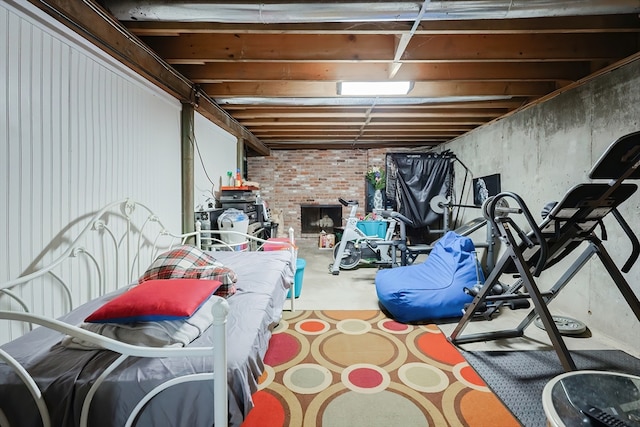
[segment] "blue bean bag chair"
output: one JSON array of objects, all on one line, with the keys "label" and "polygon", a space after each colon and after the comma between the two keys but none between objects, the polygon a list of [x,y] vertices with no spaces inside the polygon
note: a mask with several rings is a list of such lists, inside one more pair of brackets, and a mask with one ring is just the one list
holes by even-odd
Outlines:
[{"label": "blue bean bag chair", "polygon": [[375,278],[376,291],[381,304],[397,321],[406,323],[416,321],[457,317],[461,317],[464,305],[471,302],[473,297],[463,292],[464,287],[471,287],[478,283],[478,271],[480,275],[480,283],[485,282],[481,268],[476,269],[475,247],[471,239],[449,231],[436,243],[424,263],[382,270],[378,271]]}]

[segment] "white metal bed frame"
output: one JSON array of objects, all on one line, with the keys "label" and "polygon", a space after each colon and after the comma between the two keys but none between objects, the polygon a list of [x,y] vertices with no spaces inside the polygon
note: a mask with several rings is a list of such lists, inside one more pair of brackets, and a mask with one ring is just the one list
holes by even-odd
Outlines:
[{"label": "white metal bed frame", "polygon": [[[290,251],[293,255],[293,259],[297,259],[297,248],[293,229],[289,228],[289,234],[286,240],[266,240],[253,235],[230,230],[217,230],[201,229],[201,221],[196,221],[195,226],[196,231],[193,233],[189,233],[185,236],[195,235],[197,247],[204,249],[216,251],[237,251],[239,247],[244,251],[256,251],[263,250],[266,245]],[[295,281],[291,283],[290,294],[290,312],[295,311],[295,304],[296,286]],[[229,240],[235,241],[229,244]],[[294,265],[294,272],[296,266]]]},{"label": "white metal bed frame", "polygon": [[[213,372],[183,376],[171,379],[157,386],[139,401],[128,417],[126,427],[131,426],[147,403],[163,390],[178,384],[194,381],[213,381],[214,395],[214,421],[216,426],[228,426],[228,394],[226,340],[226,322],[229,306],[225,299],[218,297],[213,307],[213,329],[214,343],[212,347],[186,348],[153,348],[126,344],[57,320],[33,313],[25,299],[20,296],[20,289],[34,280],[50,275],[52,282],[60,286],[68,301],[70,312],[73,308],[73,295],[68,283],[55,271],[67,260],[84,255],[89,259],[88,264],[94,268],[98,283],[97,289],[101,296],[107,291],[108,273],[114,273],[114,284],[122,274],[120,268],[124,266],[127,278],[123,283],[131,284],[162,250],[166,250],[177,244],[184,244],[190,239],[194,239],[197,246],[202,247],[201,230],[183,234],[173,234],[164,227],[159,219],[147,206],[129,199],[112,202],[96,213],[62,254],[46,266],[26,275],[0,284],[0,297],[5,296],[10,299],[10,310],[0,310],[0,320],[23,322],[31,329],[34,324],[76,337],[121,355],[98,377],[85,398],[81,412],[80,426],[87,426],[89,412],[94,395],[109,374],[129,357],[178,357],[213,356]],[[36,404],[44,427],[51,426],[49,410],[37,383],[22,366],[10,355],[0,348],[0,359],[6,362],[17,374],[28,389]],[[84,245],[91,232],[101,232],[113,245],[111,258],[94,254],[91,248]],[[267,241],[245,234],[248,243],[255,249],[260,249]],[[292,235],[289,242],[279,242],[284,248],[295,251]],[[155,223],[157,230],[151,239],[146,236],[150,225]],[[111,219],[114,215],[120,219],[120,230],[111,226]],[[216,241],[219,250],[229,250],[233,247],[221,241]],[[143,222],[137,229],[133,223],[135,210],[143,211],[135,215]],[[293,312],[295,290],[291,290],[291,309]],[[149,263],[141,263],[145,251],[149,256]],[[0,408],[0,421],[6,418]],[[169,244],[163,246],[164,238],[168,238]],[[115,267],[109,269],[107,263],[112,263]],[[227,233],[243,234],[233,231]]]}]

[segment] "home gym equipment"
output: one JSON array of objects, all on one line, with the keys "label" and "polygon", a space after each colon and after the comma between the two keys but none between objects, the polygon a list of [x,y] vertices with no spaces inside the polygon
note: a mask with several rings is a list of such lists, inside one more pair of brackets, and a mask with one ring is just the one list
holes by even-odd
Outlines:
[{"label": "home gym equipment", "polygon": [[[561,335],[579,335],[585,332],[587,328],[584,323],[576,319],[564,316],[554,315],[552,318],[558,330]],[[534,320],[534,325],[539,328],[544,330],[544,325],[541,318],[538,315]]]},{"label": "home gym equipment", "polygon": [[[612,143],[590,171],[589,178],[609,181],[605,183],[592,182],[576,185],[567,192],[562,200],[550,208],[547,217],[538,225],[533,219],[524,201],[516,193],[504,192],[492,197],[485,210],[486,217],[497,231],[500,239],[505,242],[505,251],[448,339],[455,344],[510,338],[522,337],[526,328],[539,316],[564,369],[568,371],[575,370],[576,366],[547,307],[593,255],[597,255],[636,317],[640,322],[640,302],[621,272],[628,272],[640,254],[640,242],[617,208],[636,192],[637,185],[623,181],[640,179],[640,131],[622,137]],[[511,329],[463,335],[464,330],[479,309],[488,302],[520,301],[526,299],[533,303],[533,308],[515,329]],[[620,270],[616,265],[602,243],[606,238],[603,221],[611,213],[631,243],[631,254]],[[584,247],[583,243],[588,244],[549,291],[541,292],[535,281],[545,270],[556,264],[579,247]],[[512,199],[522,211],[523,220],[532,231],[525,233],[512,217],[501,217],[495,212],[502,199]],[[503,275],[516,273],[520,278],[503,295],[491,295],[491,290]],[[595,232],[599,227],[602,239]]]},{"label": "home gym equipment", "polygon": [[473,298],[463,289],[481,285],[485,280],[475,256],[475,248],[471,239],[451,231],[437,241],[424,263],[377,271],[375,279],[376,291],[381,305],[396,320],[403,323],[446,318],[460,317],[465,304],[471,302]]},{"label": "home gym equipment", "polygon": [[[357,227],[358,219],[356,215],[359,204],[354,200],[346,200],[339,198],[340,203],[351,208],[349,217],[339,244],[335,246],[333,254],[334,262],[329,265],[329,272],[335,275],[339,274],[340,269],[348,270],[356,268],[361,264],[376,265],[380,267],[393,267],[411,265],[420,255],[429,254],[435,246],[428,244],[409,245],[406,234],[406,225],[413,225],[410,220],[397,212],[390,210],[380,210],[376,211],[388,224],[386,234],[384,238],[374,235],[369,236]],[[454,230],[458,235],[467,236],[489,223],[484,217],[474,219]],[[493,243],[490,241],[474,244],[478,247],[488,248],[489,253],[493,255]],[[334,260],[340,259],[339,264]],[[492,238],[494,234],[487,234]]]},{"label": "home gym equipment", "polygon": [[[484,271],[488,274],[493,269],[496,260],[495,245],[495,235],[493,227],[491,223],[485,219],[485,214],[488,203],[491,198],[487,198],[480,206],[455,203],[445,196],[437,195],[431,199],[429,203],[433,212],[443,215],[443,222],[444,232],[450,231],[451,216],[453,208],[461,208],[480,209],[483,213],[483,217],[477,218],[462,226],[455,230],[458,234],[465,235],[469,235],[481,227],[486,225],[486,238],[485,242],[474,242],[475,248],[482,248],[486,250],[486,263]],[[511,208],[505,198],[501,199],[496,206],[496,214],[503,217],[513,213],[521,213],[520,208]]]},{"label": "home gym equipment", "polygon": [[[356,215],[359,204],[354,200],[346,200],[339,198],[339,202],[344,206],[351,208],[340,242],[334,249],[334,262],[329,265],[329,272],[338,276],[340,269],[354,269],[362,262],[383,267],[394,267],[400,265],[406,265],[407,261],[406,228],[405,224],[412,224],[409,219],[394,211],[384,210],[376,211],[388,224],[385,237],[381,238],[377,235],[368,236],[361,230],[357,226],[359,220]],[[396,229],[399,225],[399,233],[396,237]],[[397,253],[400,252],[400,261],[398,262]]]},{"label": "home gym equipment", "polygon": [[429,205],[429,200],[438,195],[448,196],[452,195],[452,187],[454,170],[453,166],[456,158],[453,153],[447,151],[442,153],[387,153],[386,158],[387,182],[386,194],[390,196],[396,211],[410,219],[414,227],[421,229],[435,229],[435,225],[442,219],[442,215],[432,211]]}]

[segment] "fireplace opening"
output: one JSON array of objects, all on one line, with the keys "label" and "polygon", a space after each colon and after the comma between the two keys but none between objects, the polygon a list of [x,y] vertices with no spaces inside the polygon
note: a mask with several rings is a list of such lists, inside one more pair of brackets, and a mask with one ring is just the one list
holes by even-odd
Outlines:
[{"label": "fireplace opening", "polygon": [[333,232],[333,227],[342,227],[342,205],[336,205],[306,204],[308,205],[301,205],[301,233],[320,233],[323,229],[327,232]]}]

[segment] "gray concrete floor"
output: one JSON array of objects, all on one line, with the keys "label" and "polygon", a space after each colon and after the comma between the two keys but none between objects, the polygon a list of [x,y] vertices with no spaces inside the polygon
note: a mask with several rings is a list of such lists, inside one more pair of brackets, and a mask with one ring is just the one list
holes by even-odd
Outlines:
[{"label": "gray concrete floor", "polygon": [[306,260],[306,266],[304,271],[303,284],[300,295],[296,302],[297,309],[366,310],[379,308],[374,282],[375,275],[378,270],[377,267],[361,267],[351,270],[342,270],[339,275],[332,275],[329,270],[330,266],[333,262],[333,249],[321,249],[304,242],[299,247],[298,257]]},{"label": "gray concrete floor", "polygon": [[[364,266],[351,270],[342,270],[339,275],[332,275],[329,270],[333,260],[333,250],[316,248],[314,241],[300,240],[298,256],[306,261],[300,297],[295,300],[295,310],[359,310],[380,309],[374,283],[377,267]],[[550,341],[545,331],[531,324],[525,331],[525,337],[505,340],[496,340],[478,343],[465,344],[462,348],[466,350],[504,350],[547,349],[551,348]],[[527,314],[528,310],[513,310],[505,309],[492,321],[473,321],[466,328],[464,334],[516,327],[522,318]],[[577,337],[565,336],[564,341],[569,349],[593,349],[620,348],[617,344],[589,329],[587,334]],[[439,327],[448,337],[455,327],[456,323],[440,323]],[[628,349],[621,348],[629,353],[639,357]],[[417,263],[423,261],[418,258]],[[552,312],[558,315],[564,314]]]}]

